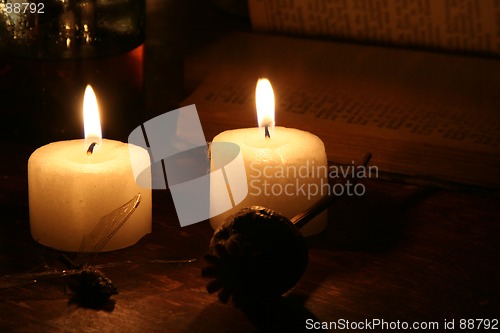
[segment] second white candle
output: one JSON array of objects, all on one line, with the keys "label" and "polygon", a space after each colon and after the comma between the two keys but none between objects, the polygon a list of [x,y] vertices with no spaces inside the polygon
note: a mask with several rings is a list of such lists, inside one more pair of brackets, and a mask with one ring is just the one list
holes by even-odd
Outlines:
[{"label": "second white candle", "polygon": [[[328,193],[328,170],[327,159],[324,144],[316,135],[296,129],[281,127],[274,127],[274,95],[271,85],[267,79],[262,79],[257,83],[256,96],[257,115],[259,128],[249,128],[226,131],[218,135],[213,139],[213,143],[226,142],[235,144],[239,146],[244,162],[247,180],[248,195],[231,209],[209,219],[214,230],[218,227],[229,217],[243,208],[251,206],[262,206],[272,209],[290,219],[297,214],[306,210]],[[228,183],[225,187],[214,181],[210,189],[210,216],[226,210],[228,190],[235,185]],[[311,235],[319,233],[326,227],[327,217],[326,212],[320,215],[300,230],[305,235]],[[229,182],[235,179],[226,178]]]},{"label": "second white candle", "polygon": [[[230,142],[239,145],[244,160],[247,177],[248,191],[247,197],[240,203],[227,212],[211,218],[210,223],[214,229],[224,222],[228,217],[245,207],[257,205],[262,206],[275,210],[289,219],[310,207],[328,193],[324,190],[328,183],[327,168],[327,160],[323,142],[316,136],[308,132],[290,128],[276,127],[272,138],[266,139],[259,128],[251,128],[226,131],[216,136],[212,142]],[[318,216],[301,230],[304,235],[311,235],[319,233],[326,227],[327,217],[326,212]],[[210,207],[212,211],[219,211],[218,205],[224,203],[222,195],[225,194],[226,189],[211,187]]]}]

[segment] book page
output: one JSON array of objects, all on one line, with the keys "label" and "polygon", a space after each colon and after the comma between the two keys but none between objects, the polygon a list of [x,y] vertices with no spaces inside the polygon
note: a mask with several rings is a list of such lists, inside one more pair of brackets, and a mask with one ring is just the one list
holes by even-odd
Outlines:
[{"label": "book page", "polygon": [[[201,63],[213,69],[212,74],[206,73],[207,78],[185,103],[197,105],[208,138],[225,129],[256,126],[254,91],[258,77],[269,77],[274,87],[276,98],[276,124],[306,130],[316,134],[324,141],[329,159],[343,164],[360,159],[367,150],[373,153],[375,162],[383,171],[419,176],[497,188],[500,184],[500,96],[498,92],[500,80],[500,61],[494,59],[451,55],[427,52],[259,35],[237,34],[223,41],[212,50],[203,53]],[[196,72],[196,64],[190,66]]]},{"label": "book page", "polygon": [[259,31],[271,31],[299,35],[326,36],[350,40],[365,41],[408,46],[420,46],[432,48],[477,52],[500,55],[500,2],[493,0],[380,0],[334,1],[300,0],[289,1],[273,0],[249,0],[249,9],[253,28]]}]

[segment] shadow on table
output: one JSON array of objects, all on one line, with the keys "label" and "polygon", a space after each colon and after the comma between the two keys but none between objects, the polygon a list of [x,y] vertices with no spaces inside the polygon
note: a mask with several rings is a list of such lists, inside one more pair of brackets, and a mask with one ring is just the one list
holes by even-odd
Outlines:
[{"label": "shadow on table", "polygon": [[327,248],[333,250],[340,250],[370,252],[381,252],[388,251],[396,247],[407,239],[411,222],[412,210],[434,193],[435,189],[414,187],[401,192],[381,191],[377,189],[370,189],[372,192],[362,197],[348,197],[336,203],[329,211],[329,226],[323,233],[309,240],[309,247],[314,248]]},{"label": "shadow on table", "polygon": [[208,306],[198,315],[196,320],[189,327],[189,332],[213,332],[215,328],[220,332],[308,332],[306,321],[318,321],[314,314],[304,307],[306,297],[294,295],[288,295],[271,300],[264,300],[261,302],[256,302],[237,308],[230,304],[226,305],[219,302],[215,302]]},{"label": "shadow on table", "polygon": [[[312,312],[311,312],[303,305],[308,297],[295,295],[290,295],[270,301],[266,301],[259,304],[253,304],[246,307],[242,310],[250,321],[262,332],[307,332],[311,330],[311,327],[307,328],[307,322],[315,322],[319,321]],[[315,331],[323,331],[316,328]]]}]

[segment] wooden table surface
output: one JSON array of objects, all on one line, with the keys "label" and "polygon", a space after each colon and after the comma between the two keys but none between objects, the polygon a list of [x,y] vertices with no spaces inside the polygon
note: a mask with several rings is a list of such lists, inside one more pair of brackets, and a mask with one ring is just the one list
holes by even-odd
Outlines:
[{"label": "wooden table surface", "polygon": [[[365,196],[357,198],[343,198],[329,209],[329,226],[323,233],[307,240],[310,251],[309,265],[300,283],[280,300],[272,304],[262,304],[252,311],[244,311],[219,303],[216,296],[207,294],[205,287],[206,281],[200,274],[204,255],[213,232],[207,221],[180,228],[169,191],[153,191],[153,231],[134,246],[123,250],[99,255],[94,264],[134,260],[133,264],[119,265],[102,269],[120,290],[109,307],[98,310],[83,308],[68,302],[64,279],[53,279],[0,290],[0,331],[29,332],[33,331],[132,332],[211,332],[306,331],[306,319],[328,322],[346,320],[361,321],[378,319],[393,322],[436,321],[442,332],[445,321],[455,320],[456,331],[462,319],[500,319],[500,266],[497,259],[500,249],[500,213],[497,196],[489,194],[456,192],[369,179]],[[59,267],[58,252],[39,245],[30,236],[29,226],[26,164],[30,153],[37,147],[13,142],[1,142],[2,154],[0,169],[0,276],[42,270],[44,266]],[[157,76],[151,74],[146,92],[149,111],[178,103],[185,93],[174,80],[165,83]],[[170,1],[152,3],[157,5],[157,12],[150,14],[149,52],[152,60],[146,63],[146,74],[153,72],[154,61],[177,58],[164,47],[166,41],[154,34],[168,25],[158,13],[169,8]],[[188,259],[198,259],[192,263],[174,264],[152,263],[151,260]],[[162,94],[161,84],[178,88],[169,95]],[[194,46],[183,44],[186,50],[193,50]]]}]

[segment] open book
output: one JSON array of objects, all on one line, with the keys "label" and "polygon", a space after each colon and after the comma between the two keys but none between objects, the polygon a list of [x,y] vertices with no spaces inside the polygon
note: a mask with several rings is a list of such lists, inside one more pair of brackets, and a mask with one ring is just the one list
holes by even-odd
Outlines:
[{"label": "open book", "polygon": [[196,104],[207,139],[211,139],[222,130],[257,126],[255,111],[255,85],[258,77],[268,77],[273,84],[276,97],[276,125],[311,131],[324,141],[329,159],[337,163],[349,164],[360,159],[367,152],[373,152],[372,165],[376,165],[383,172],[419,182],[453,186],[458,184],[498,190],[500,186],[500,60],[494,59],[360,45],[241,33],[231,35],[205,52],[201,52],[186,65],[187,85],[198,88],[183,104]]},{"label": "open book", "polygon": [[462,0],[458,1],[440,0],[373,0],[339,1],[297,0],[292,1],[272,0],[248,0],[248,6],[253,27],[259,31],[271,31],[289,34],[322,37],[397,45],[412,46],[500,55],[500,22],[498,18],[500,14],[500,3],[496,0]]}]

